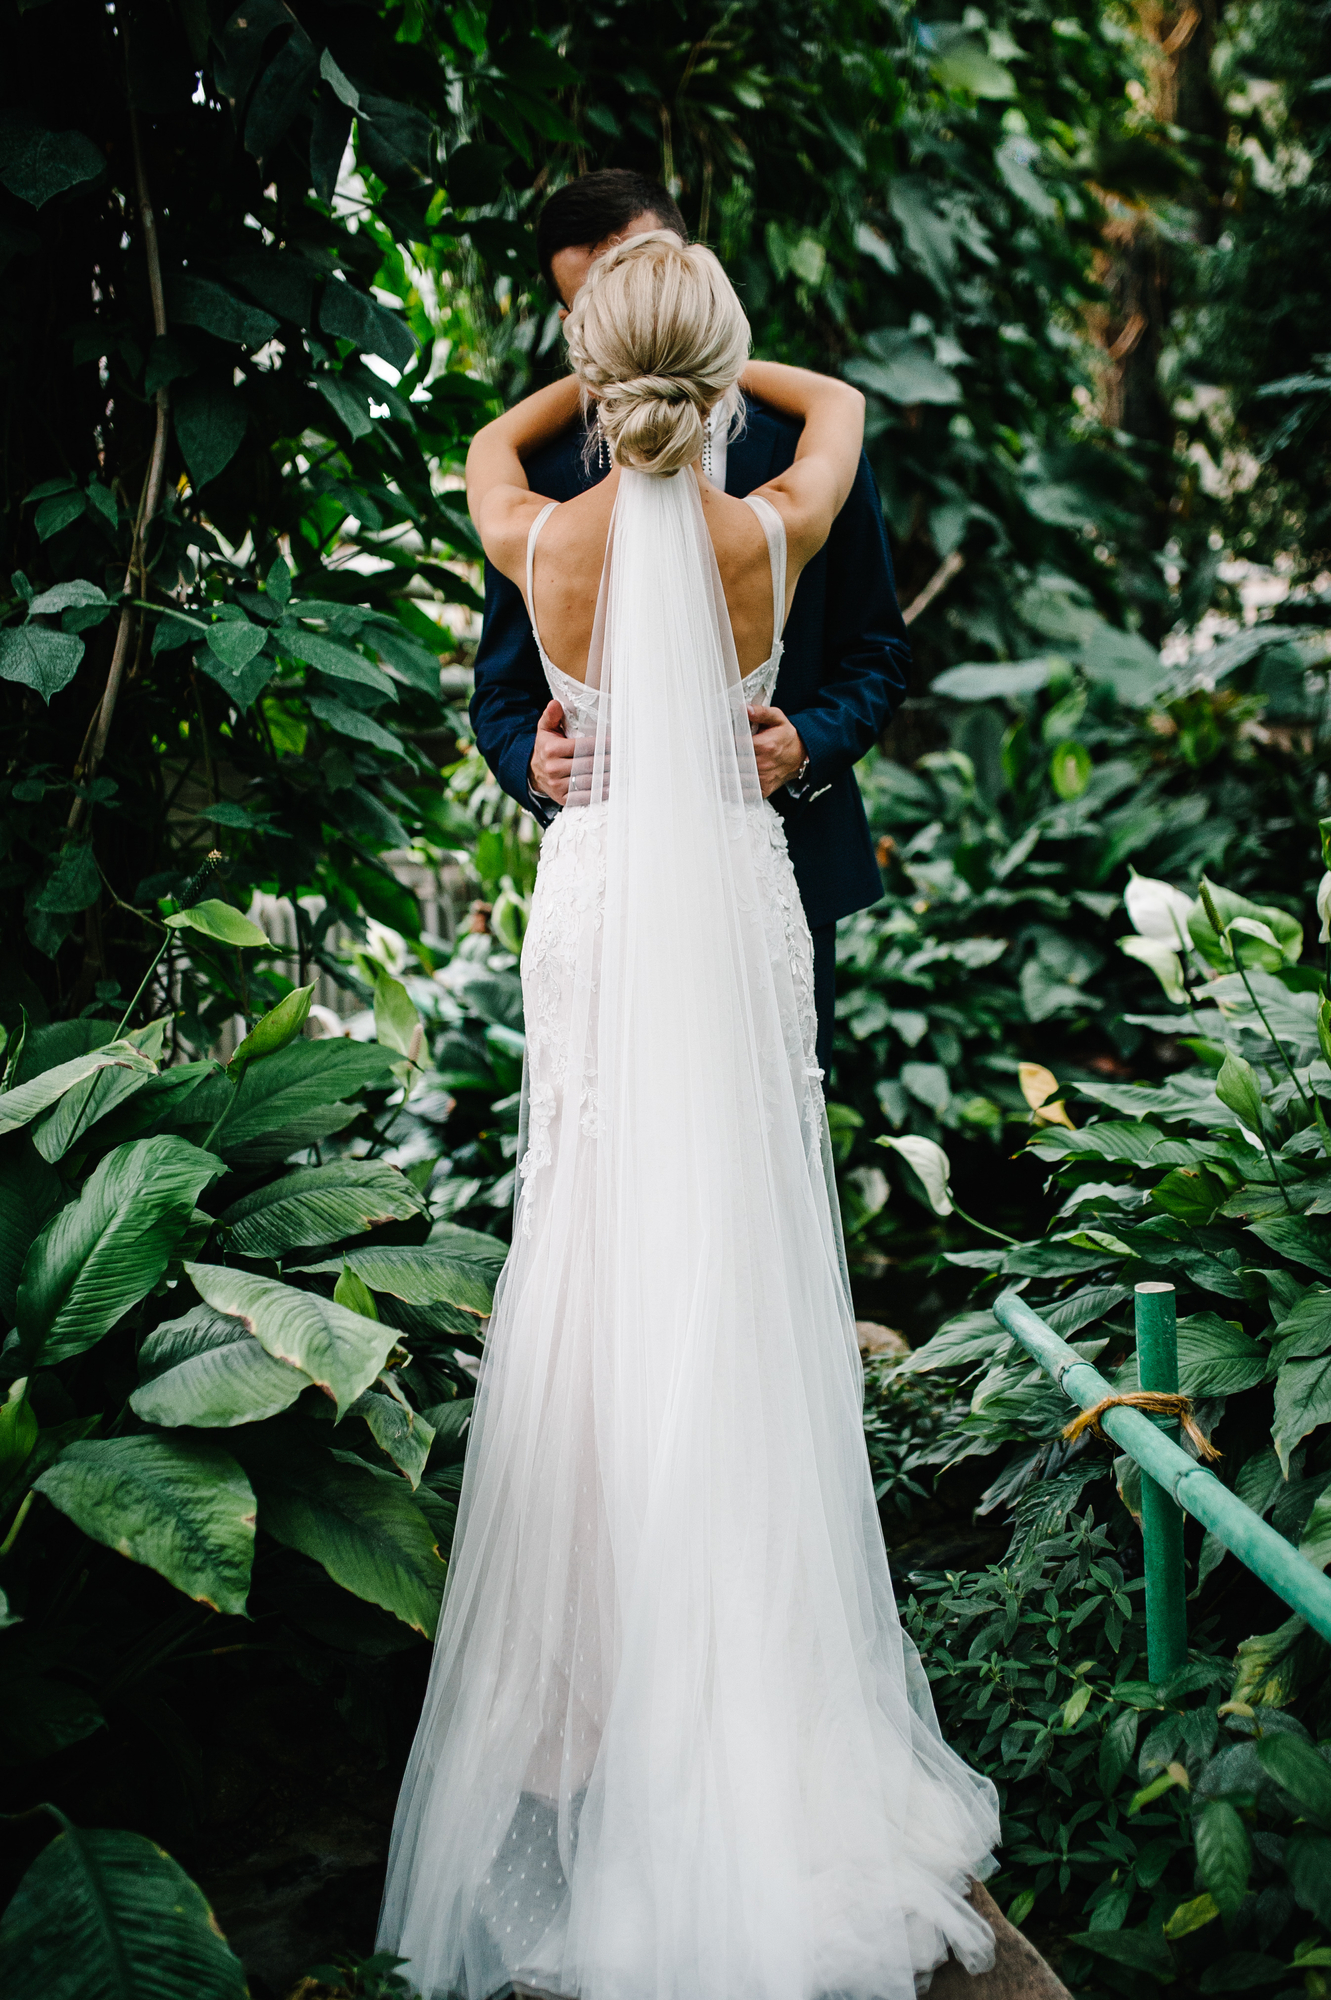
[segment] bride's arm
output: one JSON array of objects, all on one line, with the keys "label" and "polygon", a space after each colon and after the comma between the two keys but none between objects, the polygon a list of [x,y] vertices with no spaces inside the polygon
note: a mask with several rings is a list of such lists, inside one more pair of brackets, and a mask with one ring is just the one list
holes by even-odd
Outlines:
[{"label": "bride's arm", "polygon": [[560,435],[577,416],[581,387],[571,375],[527,398],[475,433],[465,464],[468,508],[489,560],[507,576],[524,588],[526,538],[532,520],[545,503],[544,497],[531,493],[523,463],[536,449]]},{"label": "bride's arm", "polygon": [[820,549],[854,485],[863,439],[865,400],[861,392],[841,380],[781,364],[750,361],[740,379],[740,387],[780,413],[798,419],[803,427],[791,467],[758,491],[776,504],[785,521],[791,561],[798,570]]}]

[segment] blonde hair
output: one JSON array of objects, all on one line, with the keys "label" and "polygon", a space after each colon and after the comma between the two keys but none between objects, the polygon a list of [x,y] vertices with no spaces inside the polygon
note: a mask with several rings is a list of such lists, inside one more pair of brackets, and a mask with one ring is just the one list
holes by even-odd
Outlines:
[{"label": "blonde hair", "polygon": [[564,325],[573,371],[597,403],[600,426],[614,462],[664,478],[692,463],[702,453],[707,415],[719,404],[728,419],[739,408],[738,379],[750,352],[750,327],[733,287],[715,256],[702,246],[686,246],[675,232],[655,229],[615,245],[594,262]]}]

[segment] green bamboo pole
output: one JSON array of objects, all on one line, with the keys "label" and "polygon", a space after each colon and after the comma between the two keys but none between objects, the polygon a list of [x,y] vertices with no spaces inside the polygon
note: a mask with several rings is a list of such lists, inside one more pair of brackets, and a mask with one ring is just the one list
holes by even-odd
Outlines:
[{"label": "green bamboo pole", "polygon": [[[1143,1469],[1141,1502],[1146,1581],[1148,1668],[1152,1683],[1162,1684],[1187,1661],[1187,1621],[1182,1509],[1170,1492]],[[1135,1287],[1135,1318],[1140,1389],[1177,1394],[1179,1386],[1174,1285],[1149,1281]],[[1176,1419],[1149,1415],[1147,1420],[1177,1447],[1181,1428]]]},{"label": "green bamboo pole", "polygon": [[[1106,1410],[1102,1428],[1190,1514],[1217,1535],[1218,1539],[1326,1640],[1331,1643],[1331,1581],[1215,1477],[1158,1430],[1146,1415],[1128,1405]],[[995,1317],[1081,1409],[1090,1409],[1114,1393],[1112,1385],[1051,1330],[1015,1291],[1006,1291],[994,1304]]]}]

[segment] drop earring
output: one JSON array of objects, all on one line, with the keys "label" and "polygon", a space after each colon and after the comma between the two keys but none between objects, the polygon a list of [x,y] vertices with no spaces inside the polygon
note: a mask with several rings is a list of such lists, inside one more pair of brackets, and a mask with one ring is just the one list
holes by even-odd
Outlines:
[{"label": "drop earring", "polygon": [[609,468],[609,455],[607,442],[599,408],[596,417],[597,447],[597,458],[598,466],[603,472]]},{"label": "drop earring", "polygon": [[704,438],[702,453],[702,467],[705,478],[710,482],[713,477],[713,418],[709,416],[705,423]]}]

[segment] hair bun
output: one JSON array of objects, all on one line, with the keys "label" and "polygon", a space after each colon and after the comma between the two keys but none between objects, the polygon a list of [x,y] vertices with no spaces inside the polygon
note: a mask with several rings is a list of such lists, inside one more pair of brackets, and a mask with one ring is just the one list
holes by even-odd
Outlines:
[{"label": "hair bun", "polygon": [[600,427],[615,463],[657,476],[669,476],[695,461],[703,451],[708,413],[718,408],[727,416],[738,401],[736,385],[749,351],[750,329],[735,292],[714,254],[700,246],[686,246],[675,233],[656,229],[614,245],[595,261],[564,325],[574,372],[597,401]]},{"label": "hair bun", "polygon": [[705,413],[692,386],[676,378],[645,375],[609,385],[601,392],[598,406],[602,428],[615,463],[667,477],[693,462],[702,451],[705,435]]}]

